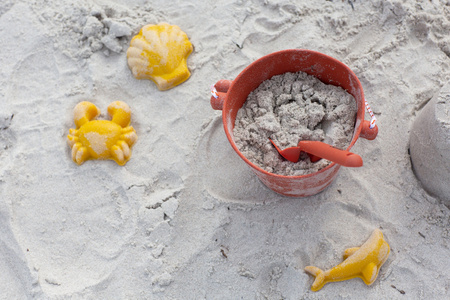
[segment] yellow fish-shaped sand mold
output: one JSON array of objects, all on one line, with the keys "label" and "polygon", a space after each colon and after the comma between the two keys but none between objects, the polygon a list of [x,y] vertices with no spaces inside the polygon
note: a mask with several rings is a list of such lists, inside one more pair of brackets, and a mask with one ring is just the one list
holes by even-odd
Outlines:
[{"label": "yellow fish-shaped sand mold", "polygon": [[379,270],[389,256],[390,248],[388,244],[384,239],[382,232],[376,228],[367,241],[360,247],[346,249],[343,256],[344,260],[342,263],[329,270],[325,271],[313,266],[307,266],[304,271],[316,277],[311,287],[312,291],[319,291],[326,283],[346,280],[359,277],[368,285],[371,285],[377,278]]},{"label": "yellow fish-shaped sand mold", "polygon": [[129,126],[131,117],[131,111],[129,107],[126,103],[119,101],[115,101],[108,106],[108,114],[113,118],[110,120],[92,120],[100,114],[100,110],[92,103],[87,101],[83,101],[76,105],[74,109],[74,121],[76,129],[71,128],[70,133],[67,137],[70,146],[72,150],[72,157],[73,161],[80,165],[87,160],[92,159],[99,159],[103,160],[110,159],[114,160],[118,165],[123,165],[131,158],[131,151],[130,149],[137,139],[136,133],[133,127]]},{"label": "yellow fish-shaped sand mold", "polygon": [[134,77],[138,79],[149,79],[155,82],[159,90],[166,90],[182,83],[190,77],[190,73],[187,66],[186,60],[193,50],[193,47],[186,34],[178,26],[165,23],[161,23],[157,25],[150,24],[143,27],[138,34],[132,38],[127,54],[128,65],[131,70]]}]

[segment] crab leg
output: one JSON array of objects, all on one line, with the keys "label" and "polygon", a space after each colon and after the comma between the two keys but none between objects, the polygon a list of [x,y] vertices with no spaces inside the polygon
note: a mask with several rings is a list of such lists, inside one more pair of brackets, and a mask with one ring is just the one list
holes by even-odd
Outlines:
[{"label": "crab leg", "polygon": [[131,147],[137,140],[137,136],[135,130],[131,127],[127,127],[123,129],[124,134],[122,134],[121,138]]},{"label": "crab leg", "polygon": [[74,144],[79,142],[79,139],[77,135],[77,130],[71,128],[69,131],[70,133],[67,137],[69,146],[72,148]]},{"label": "crab leg", "polygon": [[73,161],[80,165],[89,158],[89,154],[87,148],[83,146],[82,145],[82,144],[78,142],[74,144],[72,148],[72,157]]}]

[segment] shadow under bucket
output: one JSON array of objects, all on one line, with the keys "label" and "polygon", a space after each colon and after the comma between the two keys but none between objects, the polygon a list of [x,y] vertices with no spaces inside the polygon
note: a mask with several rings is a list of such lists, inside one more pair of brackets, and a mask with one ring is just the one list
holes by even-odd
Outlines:
[{"label": "shadow under bucket", "polygon": [[357,106],[357,112],[354,133],[350,144],[346,150],[350,150],[360,136],[369,140],[375,139],[378,132],[377,126],[370,128],[370,121],[364,120],[365,104],[363,90],[360,82],[354,73],[344,64],[333,58],[315,51],[299,49],[290,49],[272,53],[257,60],[244,69],[233,81],[227,80],[220,80],[215,85],[217,92],[211,99],[211,106],[217,110],[222,110],[222,118],[226,135],[231,145],[238,155],[250,166],[252,170],[265,185],[274,191],[286,196],[303,197],[314,195],[325,189],[334,179],[341,165],[333,163],[315,173],[298,176],[286,176],[270,173],[262,169],[251,162],[240,152],[234,141],[233,130],[237,113],[247,99],[248,95],[264,81],[274,76],[289,72],[295,73],[301,71],[316,77],[324,83],[342,87],[355,98]]}]

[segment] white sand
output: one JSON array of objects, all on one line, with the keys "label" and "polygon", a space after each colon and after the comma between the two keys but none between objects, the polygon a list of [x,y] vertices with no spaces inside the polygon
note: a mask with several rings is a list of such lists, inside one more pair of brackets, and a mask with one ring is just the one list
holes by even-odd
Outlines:
[{"label": "white sand", "polygon": [[[450,4],[449,0],[397,1],[307,1],[297,4],[292,1],[191,1],[65,1],[28,1],[2,0],[0,4],[0,286],[0,299],[443,299],[449,296],[450,213],[440,200],[427,194],[413,174],[408,149],[410,127],[421,108],[450,78]],[[352,151],[364,157],[364,168],[342,169],[333,184],[320,194],[307,198],[286,198],[274,193],[264,186],[234,152],[226,139],[221,121],[221,112],[212,110],[209,103],[209,86],[221,79],[233,79],[246,66],[263,55],[288,48],[306,48],[328,54],[347,64],[361,80],[367,98],[378,119],[379,135],[374,141],[358,140]],[[71,159],[66,137],[73,124],[72,110],[79,101],[93,101],[106,117],[106,105],[117,100],[125,101],[132,109],[132,123],[139,137],[130,160],[123,168],[112,161],[89,161],[78,167]],[[193,76],[176,88],[161,93],[152,82],[134,80],[127,66],[125,52],[130,39],[145,23],[166,22],[180,26],[188,35],[195,49],[187,61]],[[327,269],[339,263],[344,249],[361,245],[375,228],[381,228],[393,250],[374,284],[368,287],[360,279],[328,284],[317,293],[309,291],[314,279],[303,271],[306,265]]]}]

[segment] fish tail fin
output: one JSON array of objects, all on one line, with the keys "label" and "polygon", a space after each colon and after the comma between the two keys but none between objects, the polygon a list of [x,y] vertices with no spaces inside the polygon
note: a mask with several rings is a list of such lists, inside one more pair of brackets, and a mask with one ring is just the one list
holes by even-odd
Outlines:
[{"label": "fish tail fin", "polygon": [[316,267],[312,266],[307,266],[306,268],[305,266],[305,271],[310,274],[316,277],[311,287],[312,292],[313,291],[317,291],[321,289],[324,285],[326,283],[325,280],[325,276],[324,271]]}]

